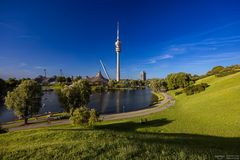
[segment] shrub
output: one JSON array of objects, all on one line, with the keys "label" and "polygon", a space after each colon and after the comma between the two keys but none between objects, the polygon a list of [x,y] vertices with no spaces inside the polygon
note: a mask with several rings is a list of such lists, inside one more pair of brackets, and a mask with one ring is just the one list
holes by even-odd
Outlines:
[{"label": "shrub", "polygon": [[86,125],[93,126],[93,125],[96,121],[97,123],[98,117],[97,113],[95,109],[91,109],[91,110],[88,108],[84,106],[76,109],[75,109],[71,117],[70,118],[70,119],[74,125],[81,125],[85,126]]},{"label": "shrub", "polygon": [[175,96],[179,95],[183,93],[183,91],[177,91],[176,93],[175,91]]},{"label": "shrub", "polygon": [[95,109],[91,109],[90,112],[90,116],[88,120],[88,125],[92,127],[94,124],[94,123],[98,121],[98,115]]},{"label": "shrub", "polygon": [[8,129],[4,128],[3,129],[0,125],[0,134],[5,133],[9,132],[8,131]]},{"label": "shrub", "polygon": [[[192,95],[198,93],[199,93],[205,90],[205,87],[206,89],[209,85],[206,83],[203,83],[195,85],[188,86],[188,87],[184,89],[184,91],[186,94],[187,95]],[[175,94],[176,96],[176,93]]]}]

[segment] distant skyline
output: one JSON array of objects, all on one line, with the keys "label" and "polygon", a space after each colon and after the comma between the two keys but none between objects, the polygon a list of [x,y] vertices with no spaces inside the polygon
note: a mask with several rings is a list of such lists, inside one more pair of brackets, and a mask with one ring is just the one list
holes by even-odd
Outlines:
[{"label": "distant skyline", "polygon": [[35,77],[39,75],[44,75],[44,69],[47,69],[47,76],[60,75],[60,68],[65,76],[94,76],[100,69],[103,73],[99,59],[101,59],[105,65],[109,73],[111,78],[115,78],[116,66],[116,55],[115,51],[116,31],[116,26],[118,20],[120,23],[120,38],[122,43],[121,60],[121,78],[139,79],[141,70],[147,71],[147,78],[164,78],[167,74],[181,71],[196,74],[204,74],[213,67],[217,65],[221,65],[225,66],[235,64],[240,64],[240,1],[236,0],[126,0],[119,1],[114,0],[33,0],[0,0],[0,78],[17,77]]}]

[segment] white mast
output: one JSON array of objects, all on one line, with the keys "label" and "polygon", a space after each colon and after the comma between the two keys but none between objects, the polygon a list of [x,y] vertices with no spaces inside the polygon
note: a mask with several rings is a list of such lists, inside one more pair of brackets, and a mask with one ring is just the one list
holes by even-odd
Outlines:
[{"label": "white mast", "polygon": [[111,80],[104,65],[101,60],[100,58],[100,62],[105,73],[109,81],[110,80]]}]

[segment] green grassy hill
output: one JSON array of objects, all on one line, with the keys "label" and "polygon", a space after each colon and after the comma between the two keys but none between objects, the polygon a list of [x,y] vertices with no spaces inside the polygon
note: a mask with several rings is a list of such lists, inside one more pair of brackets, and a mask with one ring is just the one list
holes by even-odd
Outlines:
[{"label": "green grassy hill", "polygon": [[[154,119],[160,117],[168,119],[174,121],[170,124],[159,128],[162,132],[175,133],[191,133],[211,135],[219,136],[236,137],[240,137],[240,72],[229,76],[219,78],[212,76],[197,81],[197,83],[202,83],[204,82],[210,85],[205,91],[194,95],[188,96],[184,94],[175,96],[176,102],[175,106],[158,114],[150,116]],[[153,128],[152,131],[156,131],[156,128]]]},{"label": "green grassy hill", "polygon": [[176,105],[161,112],[143,117],[149,119],[146,124],[139,123],[140,118],[135,118],[122,121],[108,122],[104,122],[98,123],[94,129],[86,129],[69,125],[65,125],[32,130],[18,131],[0,135],[0,156],[4,159],[99,159],[214,159],[214,155],[240,154],[240,73],[218,78],[212,76],[200,80],[196,83],[206,82],[210,85],[205,91],[194,95],[188,96],[184,94],[176,96]]}]

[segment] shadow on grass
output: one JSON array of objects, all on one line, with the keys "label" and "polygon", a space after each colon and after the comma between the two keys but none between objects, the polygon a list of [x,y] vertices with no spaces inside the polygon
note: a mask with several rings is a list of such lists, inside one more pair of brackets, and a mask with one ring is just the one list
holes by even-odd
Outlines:
[{"label": "shadow on grass", "polygon": [[116,132],[123,132],[127,134],[127,135],[131,135],[131,139],[135,142],[151,144],[151,145],[164,144],[174,146],[180,146],[180,148],[184,147],[197,152],[199,150],[207,152],[212,150],[212,154],[221,154],[225,153],[232,154],[240,154],[240,137],[222,137],[206,135],[191,134],[179,133],[173,133],[147,132],[149,131],[138,132],[137,129],[141,128],[156,127],[160,127],[171,123],[174,120],[170,120],[163,118],[165,119],[152,120],[142,124],[138,122],[131,122],[115,123],[103,125],[96,126],[95,129],[106,130],[110,130]]},{"label": "shadow on grass", "polygon": [[90,131],[95,129],[89,128],[50,128],[47,130],[58,131]]},{"label": "shadow on grass", "polygon": [[172,120],[168,120],[165,118],[161,119],[153,120],[149,121],[140,123],[141,122],[134,122],[132,121],[120,123],[114,123],[102,125],[98,125],[93,128],[97,129],[105,129],[117,131],[132,132],[139,128],[158,127],[166,125],[174,121]]},{"label": "shadow on grass", "polygon": [[109,140],[118,139],[124,137],[133,144],[135,144],[141,148],[141,145],[144,149],[144,145],[148,144],[146,145],[157,147],[162,147],[162,145],[170,147],[169,150],[173,149],[178,152],[180,150],[185,150],[185,152],[188,152],[200,154],[209,155],[211,160],[215,155],[228,154],[240,155],[240,137],[223,137],[204,135],[193,134],[177,133],[164,133],[156,132],[152,133],[148,131],[140,132],[136,130],[140,128],[156,127],[160,127],[171,123],[174,120],[163,119],[159,119],[155,120],[148,121],[144,123],[129,121],[130,122],[115,123],[98,125],[93,128],[95,129],[83,128],[52,128],[48,130],[67,131],[78,131],[84,133],[84,131],[107,131],[102,134],[106,137],[106,143]]}]

